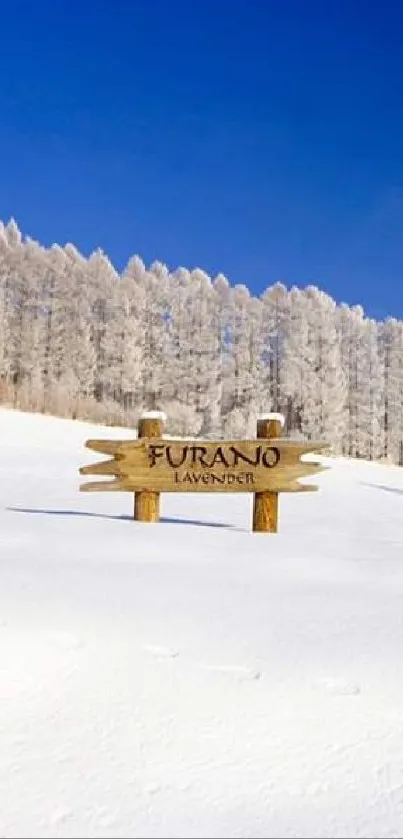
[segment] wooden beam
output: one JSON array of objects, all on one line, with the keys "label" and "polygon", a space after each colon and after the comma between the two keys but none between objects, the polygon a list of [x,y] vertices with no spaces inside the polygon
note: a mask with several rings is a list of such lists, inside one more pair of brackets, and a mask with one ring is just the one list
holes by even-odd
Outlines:
[{"label": "wooden beam", "polygon": [[[259,492],[254,494],[253,521],[253,532],[267,532],[276,533],[278,529],[278,492]],[[270,415],[266,418],[262,418],[257,421],[257,439],[271,439],[280,437],[283,423],[280,418],[271,418]]]},{"label": "wooden beam", "polygon": [[[160,493],[148,490],[135,492],[134,511],[134,519],[137,521],[153,523],[159,521],[160,513]],[[138,428],[138,438],[161,438],[163,431],[163,415],[152,414],[142,416],[139,421]]]}]

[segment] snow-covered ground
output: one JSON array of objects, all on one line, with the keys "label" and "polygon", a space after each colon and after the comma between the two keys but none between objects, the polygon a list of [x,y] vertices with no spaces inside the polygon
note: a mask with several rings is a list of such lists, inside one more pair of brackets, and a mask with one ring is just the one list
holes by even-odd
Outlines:
[{"label": "snow-covered ground", "polygon": [[5,837],[397,837],[403,835],[403,469],[340,461],[319,477],[320,493],[280,497],[280,533],[276,536],[250,533],[250,496],[164,495],[162,523],[143,526],[131,521],[132,497],[126,494],[79,494],[78,466],[100,457],[83,449],[87,437],[131,437],[130,433],[3,410],[0,416],[0,836]]}]

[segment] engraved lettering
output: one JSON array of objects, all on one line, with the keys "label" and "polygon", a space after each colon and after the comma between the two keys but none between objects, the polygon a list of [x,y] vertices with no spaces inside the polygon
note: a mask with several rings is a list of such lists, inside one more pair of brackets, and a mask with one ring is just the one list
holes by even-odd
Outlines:
[{"label": "engraved lettering", "polygon": [[234,466],[238,465],[239,460],[242,460],[247,463],[253,466],[257,466],[260,464],[261,452],[261,446],[257,446],[254,459],[249,457],[234,446],[230,446],[230,450],[234,456]]},{"label": "engraved lettering", "polygon": [[150,466],[153,467],[156,465],[157,458],[163,457],[165,446],[161,445],[149,445],[148,450],[148,454],[151,461]]},{"label": "engraved lettering", "polygon": [[180,456],[179,462],[174,462],[171,451],[172,448],[169,444],[166,448],[166,455],[168,463],[171,467],[176,469],[183,465],[186,459],[188,449],[187,445],[182,448],[182,452]]},{"label": "engraved lettering", "polygon": [[268,447],[263,453],[262,458],[262,462],[264,466],[268,468],[272,468],[276,466],[280,459],[280,452],[278,448],[274,447]]},{"label": "engraved lettering", "polygon": [[225,484],[226,479],[226,475],[220,476],[213,473],[211,475],[212,483],[216,483]]},{"label": "engraved lettering", "polygon": [[213,460],[212,461],[209,465],[210,469],[211,468],[217,463],[221,463],[228,468],[229,464],[225,457],[222,446],[218,446],[214,454]]},{"label": "engraved lettering", "polygon": [[204,458],[207,453],[207,449],[203,446],[190,446],[188,451],[192,453],[192,464],[195,465],[197,461],[204,467],[209,467],[209,463],[204,460]]}]

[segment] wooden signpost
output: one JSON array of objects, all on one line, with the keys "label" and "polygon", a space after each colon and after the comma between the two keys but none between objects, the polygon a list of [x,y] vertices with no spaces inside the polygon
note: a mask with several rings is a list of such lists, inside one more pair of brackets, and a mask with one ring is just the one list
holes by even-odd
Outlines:
[{"label": "wooden signpost", "polygon": [[[253,518],[253,532],[277,532],[278,526],[278,492],[256,492],[254,495]],[[262,418],[257,420],[257,439],[277,439],[281,434],[283,421],[282,418],[273,416]]]},{"label": "wooden signpost", "polygon": [[141,417],[138,430],[138,439],[132,441],[88,440],[85,447],[103,454],[111,455],[112,459],[87,465],[79,469],[82,475],[110,476],[112,480],[93,481],[82,485],[80,489],[85,492],[124,491],[135,493],[134,519],[138,521],[155,522],[159,521],[160,492],[254,492],[253,530],[257,532],[278,532],[278,493],[283,492],[304,492],[318,490],[316,485],[299,484],[299,479],[322,472],[325,467],[316,462],[301,462],[301,455],[322,451],[328,447],[323,443],[300,443],[281,438],[281,420],[279,415],[272,414],[258,420],[257,439],[245,441],[226,441],[172,440],[163,438],[163,415],[151,413]]}]

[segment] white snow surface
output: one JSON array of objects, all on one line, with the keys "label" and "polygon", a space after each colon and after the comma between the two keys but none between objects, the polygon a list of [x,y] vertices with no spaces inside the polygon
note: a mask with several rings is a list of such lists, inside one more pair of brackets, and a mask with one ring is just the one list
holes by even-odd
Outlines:
[{"label": "white snow surface", "polygon": [[259,415],[258,420],[269,420],[278,421],[283,427],[285,424],[285,418],[283,414],[282,413],[274,412],[266,412],[268,413],[263,413]]},{"label": "white snow surface", "polygon": [[143,419],[155,419],[160,420],[163,422],[165,422],[167,418],[165,412],[159,411],[144,411],[141,415],[142,420]]},{"label": "white snow surface", "polygon": [[161,523],[152,526],[131,521],[133,500],[129,494],[79,494],[78,466],[100,457],[83,448],[87,437],[132,437],[130,431],[1,410],[0,425],[0,837],[398,837],[403,832],[403,469],[346,461],[329,461],[333,468],[319,476],[320,492],[280,496],[280,534],[251,534],[251,497],[247,495],[163,495]]}]

